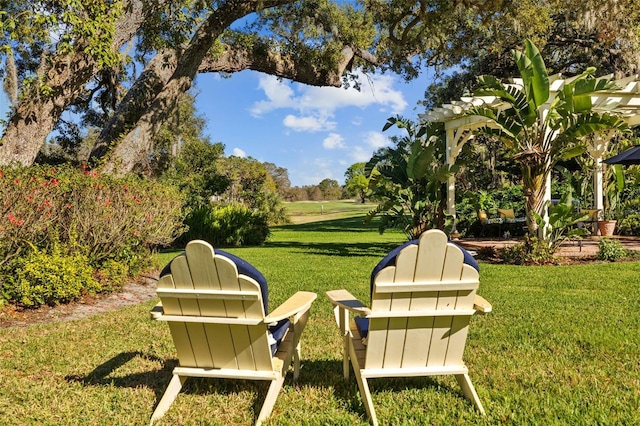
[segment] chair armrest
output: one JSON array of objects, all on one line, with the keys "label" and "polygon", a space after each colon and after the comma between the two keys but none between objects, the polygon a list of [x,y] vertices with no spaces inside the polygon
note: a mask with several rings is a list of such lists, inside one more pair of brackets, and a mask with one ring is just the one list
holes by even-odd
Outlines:
[{"label": "chair armrest", "polygon": [[283,319],[288,318],[308,310],[313,302],[317,297],[317,293],[300,291],[297,292],[265,317],[264,322],[267,323],[271,323],[279,321]]},{"label": "chair armrest", "polygon": [[334,290],[326,292],[327,297],[328,297],[333,305],[350,311],[358,314],[362,316],[370,315],[371,310],[346,290],[342,289],[340,290]]},{"label": "chair armrest", "polygon": [[158,320],[164,313],[162,302],[160,302],[154,306],[151,310],[150,313],[151,319],[156,320]]},{"label": "chair armrest", "polygon": [[474,308],[477,312],[484,313],[488,313],[492,311],[492,305],[485,299],[483,297],[476,294],[474,300]]}]

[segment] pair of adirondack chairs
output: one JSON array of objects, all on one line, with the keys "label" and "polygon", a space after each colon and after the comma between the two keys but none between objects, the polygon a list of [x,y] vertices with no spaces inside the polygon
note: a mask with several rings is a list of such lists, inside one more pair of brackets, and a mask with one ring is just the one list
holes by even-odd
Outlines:
[{"label": "pair of adirondack chairs", "polygon": [[[465,263],[463,251],[447,241],[446,234],[432,229],[423,234],[418,243],[405,246],[373,277],[370,309],[358,301],[346,289],[327,292],[335,311],[336,320],[344,339],[343,373],[347,379],[352,365],[368,416],[372,424],[378,425],[367,378],[420,376],[454,374],[464,393],[484,415],[484,410],[471,381],[462,357],[466,341],[470,317],[476,312],[490,312],[491,305],[475,293],[479,282],[477,269]],[[294,379],[298,377],[300,357],[300,336],[306,324],[315,293],[298,292],[268,315],[265,288],[255,278],[238,272],[238,258],[217,252],[205,241],[192,241],[187,245],[185,253],[172,261],[169,273],[163,276],[158,283],[158,292],[161,302],[152,311],[152,317],[161,321],[167,321],[177,350],[179,366],[174,369],[172,378],[151,419],[151,423],[162,417],[172,404],[187,377],[235,378],[272,381],[255,425],[261,424],[270,414],[293,358]],[[356,321],[350,321],[350,312],[357,315]]]}]

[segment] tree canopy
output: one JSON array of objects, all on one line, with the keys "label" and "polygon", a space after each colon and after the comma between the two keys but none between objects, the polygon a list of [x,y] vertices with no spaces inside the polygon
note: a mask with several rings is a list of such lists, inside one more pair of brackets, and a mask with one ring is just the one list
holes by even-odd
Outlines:
[{"label": "tree canopy", "polygon": [[249,69],[311,85],[326,86],[359,85],[352,70],[394,72],[408,79],[416,77],[425,66],[443,70],[456,66],[480,75],[483,68],[506,64],[507,52],[527,36],[549,51],[551,70],[573,70],[597,60],[610,66],[598,69],[628,72],[638,65],[638,11],[632,0],[590,0],[570,5],[560,0],[506,2],[502,0],[355,0],[347,2],[324,0],[234,0],[207,2],[200,0],[62,0],[54,2],[4,0],[0,12],[0,58],[3,62],[3,87],[13,103],[0,144],[0,165],[12,162],[30,165],[66,111],[79,115],[85,124],[99,130],[88,158],[105,172],[124,175],[146,160],[163,123],[169,119],[182,94],[191,87],[197,73],[231,73]]},{"label": "tree canopy", "polygon": [[409,79],[415,77],[423,66],[448,67],[469,56],[473,48],[464,38],[511,7],[499,1],[433,1],[384,0],[343,2],[324,0],[271,0],[263,1],[243,0],[204,2],[200,0],[108,0],[41,2],[3,1],[0,24],[0,44],[5,65],[4,86],[13,103],[0,146],[0,164],[15,162],[30,165],[65,111],[72,111],[101,129],[89,158],[106,173],[127,174],[146,157],[161,126],[182,94],[192,86],[195,74],[203,72],[230,73],[250,69],[308,84],[326,86],[359,85],[350,72],[356,68],[369,72],[376,70],[399,73]]}]

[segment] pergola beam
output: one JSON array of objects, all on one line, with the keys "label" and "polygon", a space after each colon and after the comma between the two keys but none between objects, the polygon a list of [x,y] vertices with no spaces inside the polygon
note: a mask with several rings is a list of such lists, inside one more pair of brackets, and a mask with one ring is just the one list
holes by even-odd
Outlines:
[{"label": "pergola beam", "polygon": [[[464,115],[471,108],[484,105],[500,108],[504,105],[497,97],[488,96],[464,97],[418,116],[421,120],[429,122],[443,122],[446,130],[446,160],[448,165],[453,165],[464,144],[474,137],[472,131],[486,125],[491,126],[492,121],[484,117]],[[631,127],[640,125],[640,79],[635,75],[614,82],[619,89],[598,92],[591,97],[594,111],[602,113],[608,112],[619,115]],[[594,139],[591,146],[587,146],[588,152],[596,162],[596,169],[594,173],[594,208],[603,210],[603,173],[602,159],[606,152],[606,146],[613,135],[611,131],[606,137],[599,136]],[[559,73],[549,77],[550,85],[550,94],[549,101],[542,107],[547,109],[557,94],[565,84],[571,82],[576,77],[564,79]],[[447,211],[455,217],[455,177],[451,176],[448,181],[447,190]],[[551,185],[547,181],[547,193],[545,198],[548,202],[551,197],[550,189]],[[513,84],[522,86],[522,79],[513,79]]]}]

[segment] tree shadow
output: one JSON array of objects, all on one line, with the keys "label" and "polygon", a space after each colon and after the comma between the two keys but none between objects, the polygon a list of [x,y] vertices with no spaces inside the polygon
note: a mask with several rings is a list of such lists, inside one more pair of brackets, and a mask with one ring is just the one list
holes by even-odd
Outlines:
[{"label": "tree shadow", "polygon": [[332,256],[355,257],[383,257],[400,244],[398,243],[334,243],[330,242],[324,243],[279,242],[266,243],[264,247],[285,248],[291,249],[306,254],[310,254]]},{"label": "tree shadow", "polygon": [[282,225],[277,228],[290,231],[319,232],[368,232],[377,231],[377,225],[374,223],[365,224],[363,216],[356,216],[352,217],[310,222],[306,223]]}]

